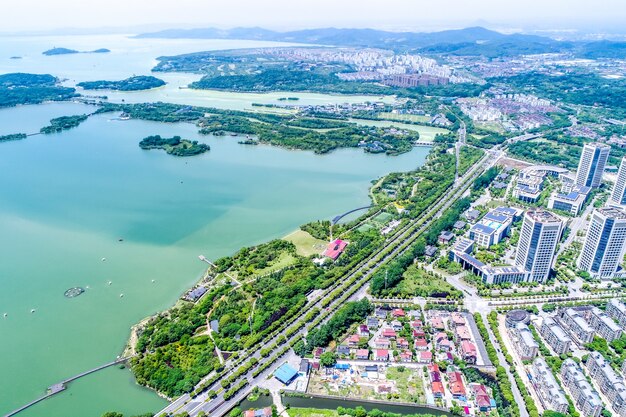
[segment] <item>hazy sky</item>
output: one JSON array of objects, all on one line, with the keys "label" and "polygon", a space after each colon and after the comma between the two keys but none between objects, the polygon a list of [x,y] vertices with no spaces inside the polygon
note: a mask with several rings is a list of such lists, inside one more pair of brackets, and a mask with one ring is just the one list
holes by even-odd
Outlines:
[{"label": "hazy sky", "polygon": [[604,24],[613,25],[626,21],[626,0],[392,0],[165,0],[3,0],[4,4],[0,16],[0,31],[34,30],[60,28],[91,28],[116,26],[123,27],[158,25],[173,27],[202,27],[213,26],[226,27],[255,25],[277,29],[332,26],[349,27],[372,27],[393,29],[428,30],[488,22],[493,26],[567,28]]}]

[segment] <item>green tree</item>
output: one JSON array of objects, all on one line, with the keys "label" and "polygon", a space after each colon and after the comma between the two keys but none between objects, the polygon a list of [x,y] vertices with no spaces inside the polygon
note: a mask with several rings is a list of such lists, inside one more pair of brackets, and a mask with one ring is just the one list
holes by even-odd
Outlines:
[{"label": "green tree", "polygon": [[330,367],[334,366],[337,362],[337,358],[335,353],[333,352],[324,352],[320,357],[320,364],[326,367]]}]

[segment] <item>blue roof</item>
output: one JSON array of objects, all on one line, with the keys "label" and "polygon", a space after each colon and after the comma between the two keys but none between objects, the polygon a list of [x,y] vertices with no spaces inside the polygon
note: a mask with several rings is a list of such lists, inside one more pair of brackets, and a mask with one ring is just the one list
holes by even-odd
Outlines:
[{"label": "blue roof", "polygon": [[501,206],[493,210],[493,212],[498,212],[507,214],[511,216],[515,215],[518,212],[514,208]]},{"label": "blue roof", "polygon": [[285,384],[287,384],[293,380],[297,375],[298,371],[292,367],[287,363],[285,363],[278,368],[274,373],[274,376],[280,381]]},{"label": "blue roof", "polygon": [[479,232],[485,234],[491,234],[495,232],[496,231],[492,228],[488,226],[481,224],[476,224],[472,226],[471,231],[475,232]]},{"label": "blue roof", "polygon": [[461,253],[456,255],[473,266],[479,269],[485,266],[485,264],[481,262],[472,256],[468,254],[464,253]]},{"label": "blue roof", "polygon": [[483,217],[500,223],[504,223],[508,221],[509,219],[510,218],[506,216],[493,211],[488,213]]},{"label": "blue roof", "polygon": [[341,364],[337,363],[336,365],[335,363],[335,368],[338,369],[342,370],[346,370],[350,368],[350,365],[348,364]]}]

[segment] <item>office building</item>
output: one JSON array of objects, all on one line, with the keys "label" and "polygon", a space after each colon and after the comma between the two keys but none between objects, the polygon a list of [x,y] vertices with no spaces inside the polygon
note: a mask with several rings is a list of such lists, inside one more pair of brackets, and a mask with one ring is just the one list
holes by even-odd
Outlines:
[{"label": "office building", "polygon": [[609,154],[610,146],[598,143],[594,143],[590,144],[585,144],[582,151],[576,176],[576,184],[580,186],[585,186],[593,188],[598,187],[601,182],[605,167]]},{"label": "office building", "polygon": [[551,196],[548,203],[548,208],[551,209],[567,212],[575,216],[577,216],[581,210],[592,188],[588,187],[575,185],[567,192],[556,193]]},{"label": "office building", "polygon": [[569,336],[565,333],[564,329],[551,318],[546,316],[540,329],[542,335],[548,344],[556,354],[560,355],[566,353],[570,350],[571,340]]},{"label": "office building", "polygon": [[614,207],[605,207],[594,210],[582,250],[577,262],[577,266],[581,269],[588,272],[593,276],[603,279],[609,279],[613,277],[618,267],[621,260],[626,239],[626,212]]},{"label": "office building", "polygon": [[563,362],[561,369],[561,375],[563,384],[570,392],[574,403],[577,409],[580,410],[585,417],[598,417],[602,410],[602,402],[598,393],[587,380],[580,367],[576,362],[569,358]]},{"label": "office building", "polygon": [[626,206],[626,157],[623,157],[617,174],[617,178],[615,183],[610,197],[608,201],[608,205],[613,205]]},{"label": "office building", "polygon": [[562,225],[562,221],[554,215],[544,210],[537,209],[535,210],[529,210],[525,213],[519,239],[515,261],[515,265],[524,269],[529,273],[528,280],[536,282],[545,282],[549,275],[556,247],[561,235]]}]

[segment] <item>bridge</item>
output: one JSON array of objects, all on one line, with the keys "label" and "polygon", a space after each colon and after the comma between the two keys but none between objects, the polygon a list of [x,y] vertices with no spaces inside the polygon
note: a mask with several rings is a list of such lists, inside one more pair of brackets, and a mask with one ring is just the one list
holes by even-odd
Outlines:
[{"label": "bridge", "polygon": [[67,384],[83,377],[101,370],[127,361],[131,357],[124,357],[89,370],[76,375],[48,387],[46,394],[15,410],[5,415],[4,417],[10,417],[15,415],[54,395],[63,391],[67,388]]},{"label": "bridge", "polygon": [[338,222],[344,217],[354,212],[367,209],[368,209],[375,206],[372,205],[368,205],[370,206],[365,206],[353,209],[337,216],[332,219],[331,224],[334,225]]}]

